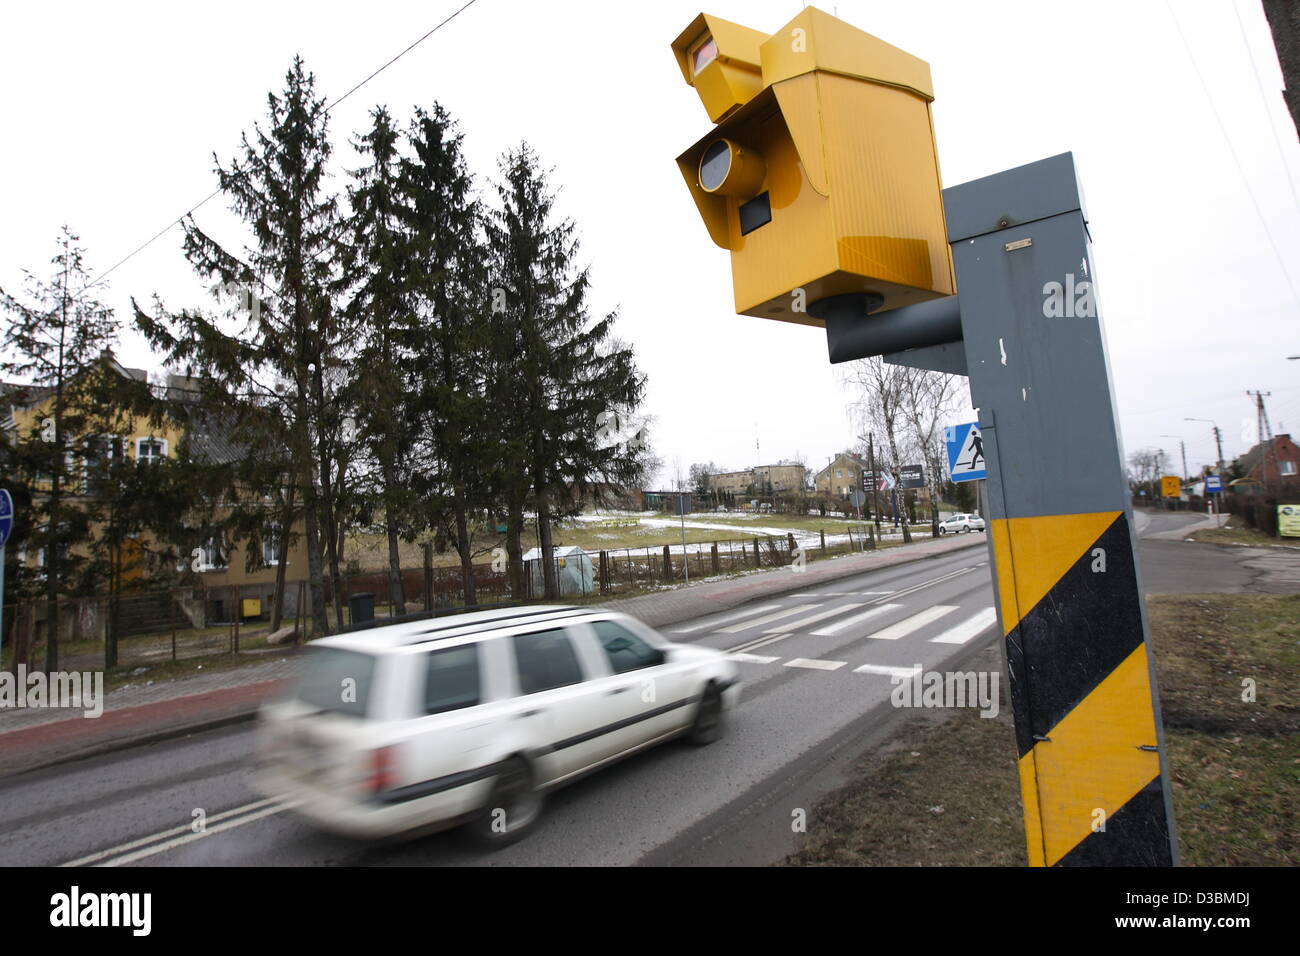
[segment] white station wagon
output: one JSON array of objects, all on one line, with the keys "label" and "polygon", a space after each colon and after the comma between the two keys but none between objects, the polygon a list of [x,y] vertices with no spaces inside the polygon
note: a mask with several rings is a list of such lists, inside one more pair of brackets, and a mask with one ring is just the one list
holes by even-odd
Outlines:
[{"label": "white station wagon", "polygon": [[525,835],[539,818],[545,792],[658,743],[683,735],[702,745],[722,736],[725,713],[739,702],[738,666],[717,650],[668,642],[651,628],[627,615],[591,608],[533,607],[482,611],[380,627],[321,639],[308,648],[303,675],[285,695],[264,705],[260,714],[258,787],[267,795],[290,801],[296,810],[326,829],[356,837],[379,838],[468,824],[468,832],[487,846],[505,845]]}]

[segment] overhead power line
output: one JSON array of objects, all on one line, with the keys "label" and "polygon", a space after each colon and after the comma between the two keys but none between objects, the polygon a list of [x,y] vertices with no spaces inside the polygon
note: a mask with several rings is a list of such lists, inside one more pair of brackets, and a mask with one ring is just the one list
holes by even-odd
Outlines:
[{"label": "overhead power line", "polygon": [[1270,228],[1234,145],[1211,94],[1208,86],[1171,4],[1166,0],[1167,9],[1199,81],[1205,96],[1242,181],[1263,227],[1267,238],[1277,259],[1280,270],[1297,308],[1300,309],[1300,297],[1292,280],[1284,259]]},{"label": "overhead power line", "polygon": [[[332,102],[327,105],[324,111],[326,115],[337,106],[457,17],[467,9],[475,4],[478,0],[468,0],[464,4],[437,24],[427,32],[379,67]],[[201,200],[111,266],[88,281],[81,291],[83,292],[103,282],[108,276],[155,242],[219,194],[222,188],[218,187]]]}]

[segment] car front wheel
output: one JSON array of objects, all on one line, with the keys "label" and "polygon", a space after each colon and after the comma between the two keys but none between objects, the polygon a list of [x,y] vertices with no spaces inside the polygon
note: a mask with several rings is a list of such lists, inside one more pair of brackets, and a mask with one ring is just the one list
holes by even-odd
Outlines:
[{"label": "car front wheel", "polygon": [[697,746],[703,746],[721,739],[725,731],[722,691],[711,681],[704,689],[688,739]]}]

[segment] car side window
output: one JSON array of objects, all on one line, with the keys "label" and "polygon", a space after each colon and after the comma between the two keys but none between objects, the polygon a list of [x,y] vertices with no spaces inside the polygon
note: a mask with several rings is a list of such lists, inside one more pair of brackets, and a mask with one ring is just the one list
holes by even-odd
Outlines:
[{"label": "car side window", "polygon": [[426,670],[424,700],[424,710],[426,714],[435,714],[478,705],[481,700],[481,683],[478,644],[434,650],[426,655]]},{"label": "car side window", "polygon": [[663,662],[663,653],[615,621],[593,621],[593,627],[615,673],[620,674],[634,670],[657,665]]},{"label": "car side window", "polygon": [[584,678],[574,647],[565,630],[558,628],[512,636],[512,641],[521,693],[526,695],[581,682]]}]

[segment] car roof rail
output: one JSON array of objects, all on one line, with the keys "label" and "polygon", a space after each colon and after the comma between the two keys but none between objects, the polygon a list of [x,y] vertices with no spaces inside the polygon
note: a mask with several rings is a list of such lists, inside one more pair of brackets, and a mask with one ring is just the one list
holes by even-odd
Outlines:
[{"label": "car roof rail", "polygon": [[404,644],[417,644],[487,630],[511,626],[531,619],[544,620],[565,619],[596,611],[600,609],[572,606],[550,605],[540,608],[517,605],[507,605],[496,609],[518,608],[518,613],[500,614],[487,619],[467,623],[453,619],[443,622],[438,626],[413,632]]}]

